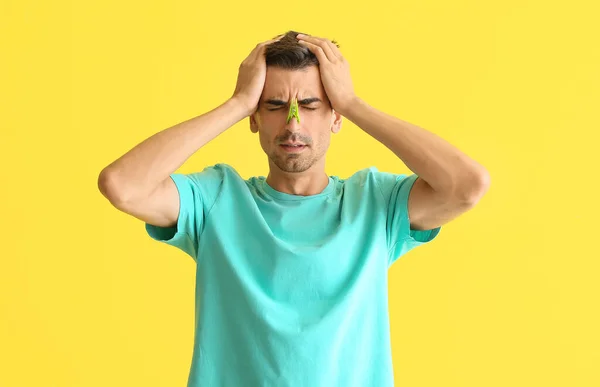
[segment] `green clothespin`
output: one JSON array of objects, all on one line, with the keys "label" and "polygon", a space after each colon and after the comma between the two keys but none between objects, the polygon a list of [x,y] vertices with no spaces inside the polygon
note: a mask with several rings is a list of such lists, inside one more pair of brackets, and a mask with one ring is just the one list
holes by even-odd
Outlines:
[{"label": "green clothespin", "polygon": [[287,121],[286,123],[289,123],[292,118],[296,117],[298,123],[300,123],[300,120],[298,106],[298,102],[296,98],[295,97],[290,105],[290,110],[288,114]]}]

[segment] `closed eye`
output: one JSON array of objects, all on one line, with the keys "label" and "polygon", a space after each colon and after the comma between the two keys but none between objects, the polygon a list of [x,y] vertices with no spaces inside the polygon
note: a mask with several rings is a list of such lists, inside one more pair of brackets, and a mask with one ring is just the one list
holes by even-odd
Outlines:
[{"label": "closed eye", "polygon": [[[316,110],[319,108],[313,108],[305,107],[301,107],[304,109],[312,110]],[[282,108],[276,108],[272,109],[268,109],[266,110],[272,111],[279,110]]]}]

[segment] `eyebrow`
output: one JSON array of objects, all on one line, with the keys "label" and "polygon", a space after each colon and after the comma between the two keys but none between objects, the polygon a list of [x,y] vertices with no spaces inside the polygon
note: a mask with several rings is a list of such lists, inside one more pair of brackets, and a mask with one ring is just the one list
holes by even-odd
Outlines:
[{"label": "eyebrow", "polygon": [[[321,102],[323,101],[319,98],[315,97],[310,97],[312,98],[306,98],[298,101],[299,106],[300,105],[307,105],[316,102]],[[276,99],[269,99],[264,102],[266,104],[281,106],[287,104],[287,102],[282,100]]]}]

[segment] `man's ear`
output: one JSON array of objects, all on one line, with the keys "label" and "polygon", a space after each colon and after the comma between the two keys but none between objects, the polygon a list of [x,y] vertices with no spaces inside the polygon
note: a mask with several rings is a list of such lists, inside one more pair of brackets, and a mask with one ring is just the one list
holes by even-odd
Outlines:
[{"label": "man's ear", "polygon": [[337,133],[341,130],[342,120],[342,115],[336,111],[332,108],[331,124],[331,130],[333,133]]},{"label": "man's ear", "polygon": [[255,112],[251,114],[249,118],[250,120],[250,128],[252,133],[257,133],[259,129],[261,126],[260,116],[257,110]]}]

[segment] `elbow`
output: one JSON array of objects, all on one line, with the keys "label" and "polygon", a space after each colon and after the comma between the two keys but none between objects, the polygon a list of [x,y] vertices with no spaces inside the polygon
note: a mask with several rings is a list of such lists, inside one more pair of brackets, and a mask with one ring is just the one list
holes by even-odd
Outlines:
[{"label": "elbow", "polygon": [[456,202],[472,205],[477,203],[485,194],[489,190],[491,179],[489,173],[483,167],[467,170],[465,168],[459,176],[455,176],[452,188],[447,191],[450,197]]},{"label": "elbow", "polygon": [[117,207],[125,201],[124,195],[118,184],[116,180],[116,174],[109,167],[105,167],[100,173],[98,177],[97,186],[102,195],[109,200],[110,203]]},{"label": "elbow", "polygon": [[484,170],[473,175],[468,181],[461,185],[462,189],[458,190],[460,191],[459,197],[463,202],[471,204],[475,204],[486,194],[489,189],[491,182],[491,178],[488,172]]}]

